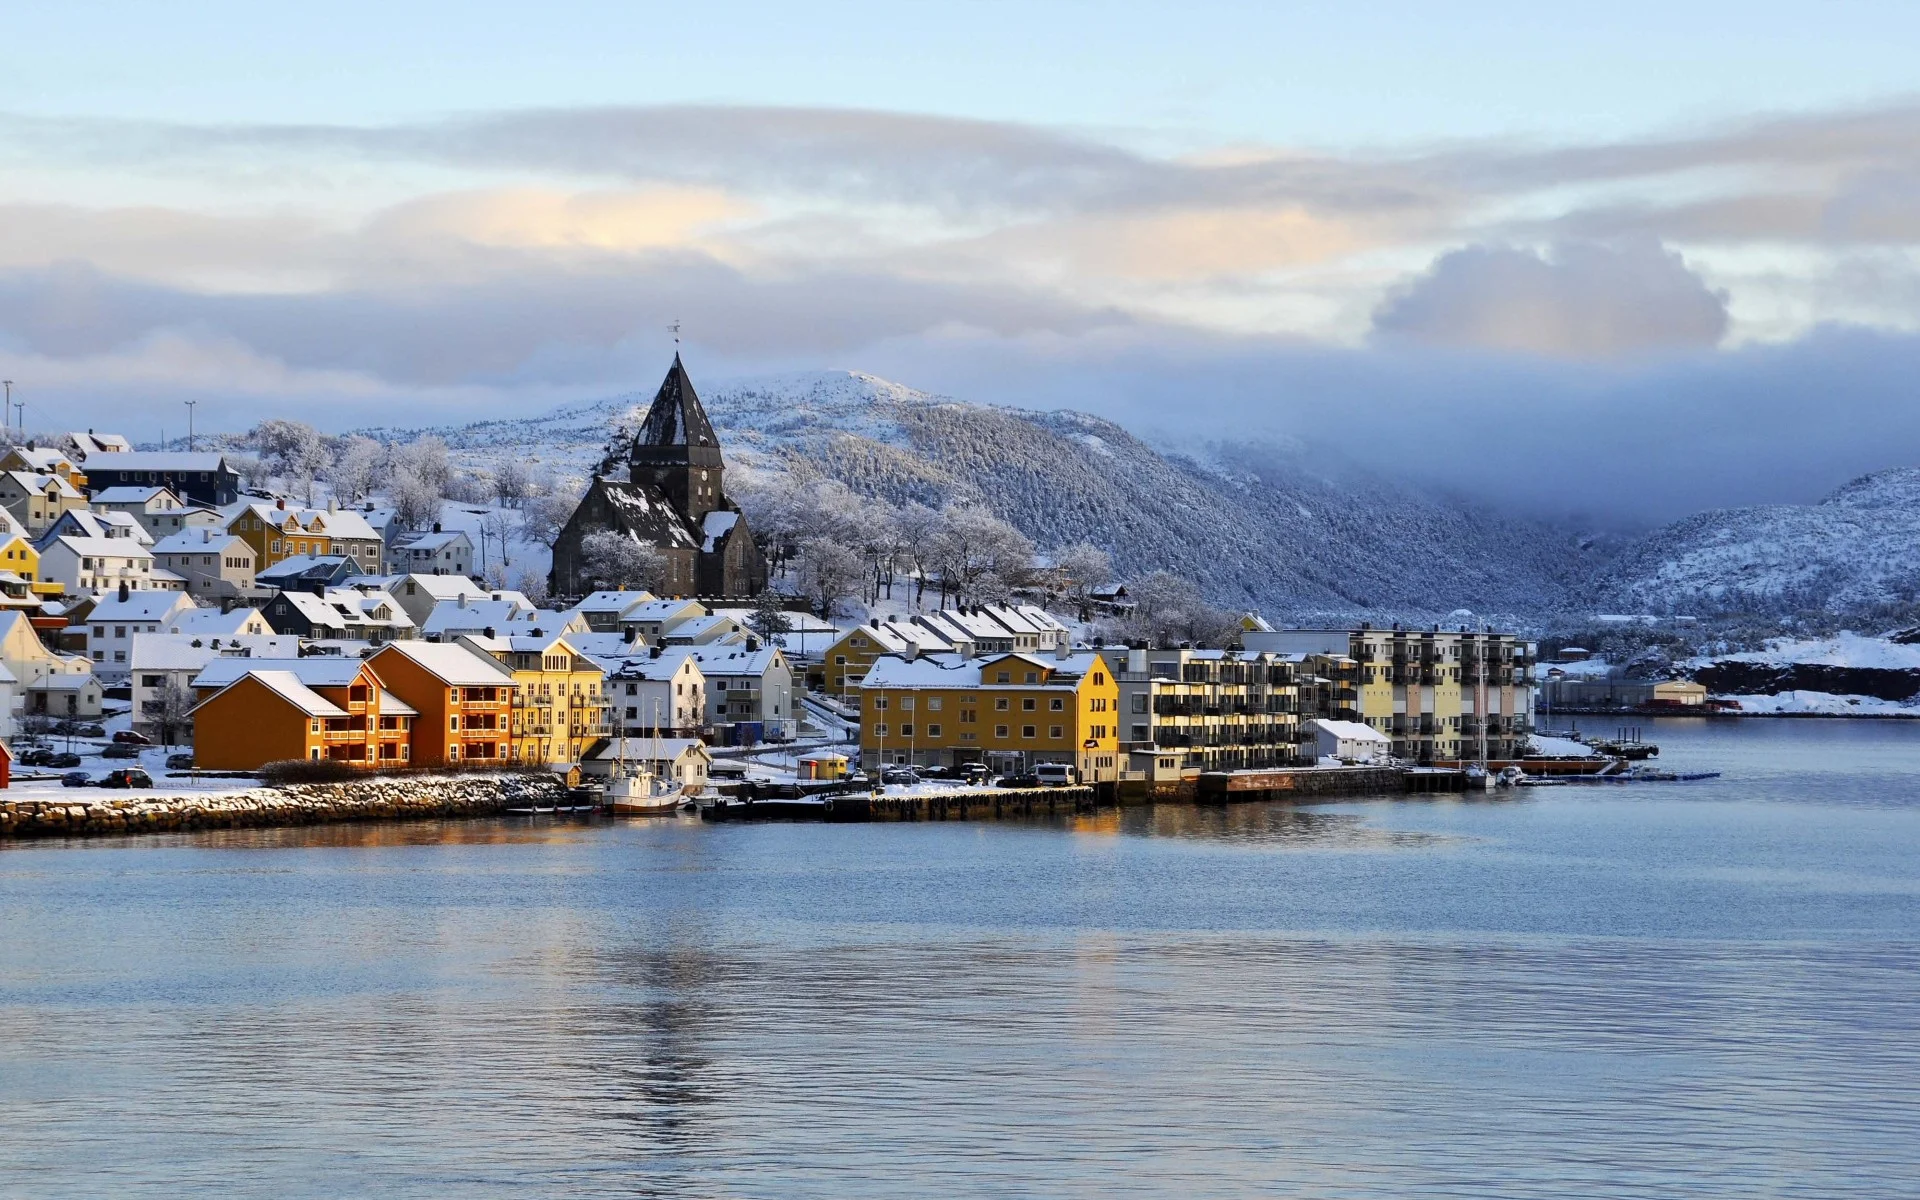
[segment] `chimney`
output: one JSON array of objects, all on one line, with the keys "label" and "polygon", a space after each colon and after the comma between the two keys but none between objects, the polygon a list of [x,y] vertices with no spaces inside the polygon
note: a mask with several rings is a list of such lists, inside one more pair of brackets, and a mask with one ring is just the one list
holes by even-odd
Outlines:
[{"label": "chimney", "polygon": [[1057,661],[1066,662],[1071,656],[1071,647],[1067,639],[1061,638],[1056,640],[1055,655]]},{"label": "chimney", "polygon": [[662,647],[658,645],[651,647],[649,657],[653,659],[657,659],[661,657],[662,651]]},{"label": "chimney", "polygon": [[483,636],[488,639],[492,639],[496,637],[496,629],[492,626],[488,626],[483,628]]},{"label": "chimney", "polygon": [[1127,671],[1131,674],[1143,675],[1148,671],[1147,652],[1143,646],[1133,646],[1128,649],[1127,656]]},{"label": "chimney", "polygon": [[118,593],[118,599],[123,602],[128,600],[130,595],[129,583],[123,579],[119,584]]},{"label": "chimney", "polygon": [[223,614],[231,612],[234,602],[234,597],[230,596],[223,596],[221,602],[221,610]]},{"label": "chimney", "polygon": [[746,647],[749,652],[757,652],[759,645],[757,638],[749,637],[746,642]]},{"label": "chimney", "polygon": [[466,594],[463,592],[457,596],[457,608],[464,610],[466,607]]},{"label": "chimney", "polygon": [[285,511],[286,506],[286,502],[284,497],[277,499],[276,505],[277,509]]},{"label": "chimney", "polygon": [[434,522],[432,528],[432,532],[437,534],[442,532],[442,526],[440,522]]}]

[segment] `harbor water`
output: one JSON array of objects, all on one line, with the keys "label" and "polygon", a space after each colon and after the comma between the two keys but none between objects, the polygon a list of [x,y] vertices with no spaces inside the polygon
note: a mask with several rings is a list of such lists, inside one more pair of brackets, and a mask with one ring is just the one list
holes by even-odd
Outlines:
[{"label": "harbor water", "polygon": [[1886,721],[1643,721],[1665,768],[1725,772],[1720,779],[1295,805],[1165,806],[1035,820],[847,825],[504,818],[8,844],[0,849],[0,1196],[1316,1196],[1920,1196],[1920,724]]}]

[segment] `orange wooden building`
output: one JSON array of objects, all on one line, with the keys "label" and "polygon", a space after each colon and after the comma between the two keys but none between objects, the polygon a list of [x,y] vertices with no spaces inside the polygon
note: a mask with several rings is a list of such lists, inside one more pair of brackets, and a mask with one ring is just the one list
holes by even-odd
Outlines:
[{"label": "orange wooden building", "polygon": [[459,643],[391,642],[365,662],[395,695],[419,713],[412,733],[413,761],[420,765],[491,764],[513,757],[510,705],[516,687],[512,671],[494,659]]},{"label": "orange wooden building", "polygon": [[273,761],[330,759],[368,767],[405,765],[412,760],[411,740],[417,711],[386,688],[366,661],[331,657],[292,659],[219,659],[210,664],[193,682],[200,701],[194,710],[194,747],[196,767],[211,770],[252,770]]}]

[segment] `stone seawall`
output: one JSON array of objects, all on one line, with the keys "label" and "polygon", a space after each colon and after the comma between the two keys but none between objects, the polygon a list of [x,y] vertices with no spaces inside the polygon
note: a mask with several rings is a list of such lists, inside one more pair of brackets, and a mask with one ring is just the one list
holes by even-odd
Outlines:
[{"label": "stone seawall", "polygon": [[415,775],[373,778],[334,784],[301,784],[275,788],[258,787],[231,792],[117,793],[97,789],[42,799],[0,800],[0,837],[86,836],[201,829],[302,825],[334,822],[482,816],[535,801],[550,804],[566,790],[557,775],[541,772],[458,775]]}]

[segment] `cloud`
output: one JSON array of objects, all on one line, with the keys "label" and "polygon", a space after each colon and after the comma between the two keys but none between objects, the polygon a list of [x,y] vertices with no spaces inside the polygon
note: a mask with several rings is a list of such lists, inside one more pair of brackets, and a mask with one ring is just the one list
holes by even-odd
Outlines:
[{"label": "cloud", "polygon": [[1721,340],[1728,328],[1727,296],[1708,287],[1677,255],[1646,241],[1616,246],[1587,243],[1560,244],[1547,256],[1513,247],[1474,246],[1445,254],[1424,274],[1392,295],[1374,315],[1373,330],[1385,338],[1536,354],[1593,358],[1648,351],[1711,347]]}]

